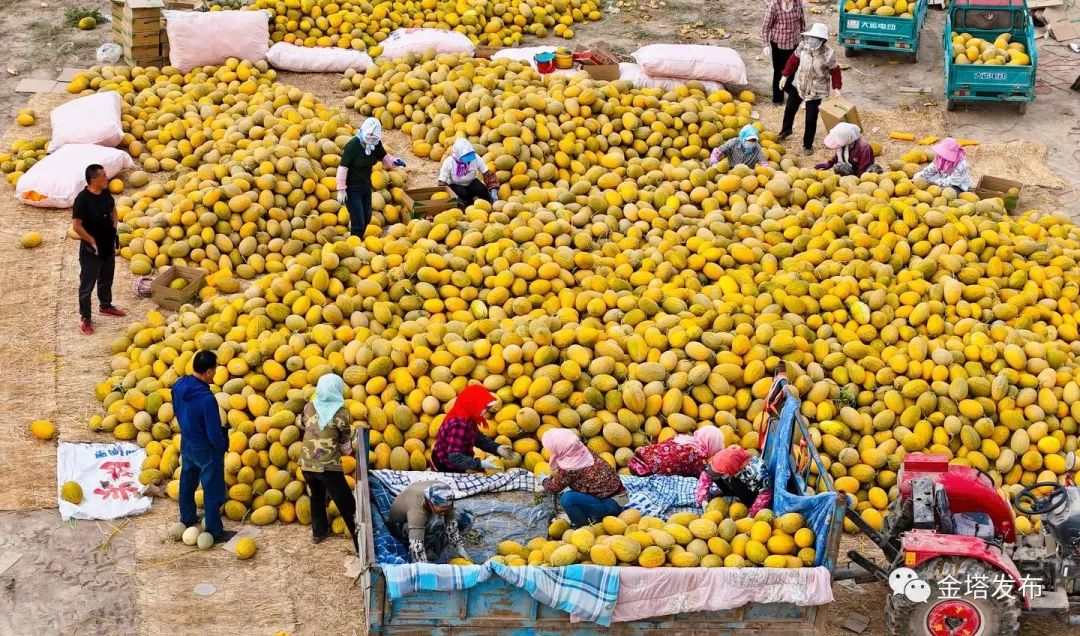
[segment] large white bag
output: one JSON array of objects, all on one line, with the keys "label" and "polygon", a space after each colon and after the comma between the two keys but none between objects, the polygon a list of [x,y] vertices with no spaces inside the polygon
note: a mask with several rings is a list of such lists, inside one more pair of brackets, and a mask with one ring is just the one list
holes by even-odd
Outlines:
[{"label": "large white bag", "polygon": [[172,11],[163,11],[170,48],[170,64],[185,72],[195,67],[209,65],[220,65],[232,56],[242,60],[258,61],[265,59],[269,44],[269,13],[261,10],[198,12]]},{"label": "large white bag", "polygon": [[745,65],[738,53],[732,49],[726,47],[693,45],[653,44],[642,47],[632,54],[635,59],[650,76],[712,81],[735,85],[744,85],[748,83]]},{"label": "large white bag", "polygon": [[471,55],[475,52],[475,46],[465,34],[454,31],[426,28],[408,28],[393,31],[381,44],[383,48],[382,56],[391,59],[401,58],[411,53],[421,55],[429,51],[433,51],[437,54],[453,54],[457,53]]},{"label": "large white bag", "polygon": [[121,98],[118,92],[108,91],[79,98],[61,105],[53,109],[50,114],[52,133],[49,150],[53,152],[68,144],[93,144],[114,147],[122,141],[124,135],[121,123]]},{"label": "large white bag", "polygon": [[36,207],[57,208],[71,208],[76,197],[86,186],[85,169],[92,164],[102,165],[110,179],[125,169],[135,167],[129,154],[119,149],[89,144],[67,144],[34,165],[18,181],[16,187],[16,198],[22,202]]},{"label": "large white bag", "polygon": [[725,89],[724,85],[718,82],[695,80],[667,77],[658,77],[650,75],[638,64],[628,63],[619,63],[620,75],[619,79],[631,82],[636,88],[655,88],[669,90],[684,85],[691,81],[695,81],[701,84],[706,92],[712,92]]},{"label": "large white bag", "polygon": [[352,68],[360,72],[366,71],[373,64],[373,60],[367,53],[350,49],[331,47],[302,47],[283,42],[279,42],[270,47],[266,55],[267,60],[274,68],[287,71],[307,73],[323,73],[327,72],[340,73]]}]

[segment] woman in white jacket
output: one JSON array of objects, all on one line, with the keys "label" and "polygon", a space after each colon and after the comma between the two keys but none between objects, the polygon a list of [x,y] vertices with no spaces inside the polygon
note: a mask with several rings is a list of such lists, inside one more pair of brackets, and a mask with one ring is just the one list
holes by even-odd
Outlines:
[{"label": "woman in white jacket", "polygon": [[462,207],[467,207],[478,199],[488,198],[493,204],[498,198],[498,185],[495,174],[479,156],[468,139],[460,138],[453,145],[449,156],[443,161],[438,178],[438,186],[449,186],[458,199]]}]

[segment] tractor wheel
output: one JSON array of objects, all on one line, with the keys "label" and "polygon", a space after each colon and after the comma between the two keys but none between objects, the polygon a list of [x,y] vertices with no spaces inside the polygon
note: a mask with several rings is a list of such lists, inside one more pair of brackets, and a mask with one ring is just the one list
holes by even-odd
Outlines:
[{"label": "tractor wheel", "polygon": [[957,108],[957,104],[956,100],[948,99],[947,98],[946,107],[948,111],[955,111]]},{"label": "tractor wheel", "polygon": [[[988,563],[975,559],[951,558],[935,558],[914,569],[919,579],[930,585],[930,599],[920,603],[914,602],[903,594],[891,594],[886,601],[886,632],[891,636],[1012,636],[1018,633],[1021,607],[1018,589],[1005,599],[999,601],[993,597],[995,590],[993,580],[1003,573]],[[986,598],[978,598],[966,592],[969,581],[981,581],[986,583]],[[939,586],[947,578],[952,585],[943,593]]]}]

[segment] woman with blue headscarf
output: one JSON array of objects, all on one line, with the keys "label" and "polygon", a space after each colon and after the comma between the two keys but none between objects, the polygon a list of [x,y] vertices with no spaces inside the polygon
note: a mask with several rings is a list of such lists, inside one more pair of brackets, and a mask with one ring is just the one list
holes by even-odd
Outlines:
[{"label": "woman with blue headscarf", "polygon": [[723,159],[727,157],[729,169],[740,164],[753,168],[766,163],[764,152],[759,142],[759,133],[757,127],[752,124],[748,124],[741,129],[737,138],[730,139],[711,153],[710,160],[711,167],[717,164]]},{"label": "woman with blue headscarf", "polygon": [[352,418],[345,404],[346,385],[340,375],[328,374],[320,377],[317,383],[313,400],[305,406],[299,418],[299,424],[303,432],[303,440],[299,461],[300,468],[310,491],[312,538],[313,543],[320,543],[329,535],[329,526],[327,518],[327,494],[336,505],[351,535],[355,548],[357,544],[355,524],[355,502],[352,491],[343,473],[342,456],[352,454]]},{"label": "woman with blue headscarf", "polygon": [[477,153],[468,139],[458,138],[452,146],[450,155],[443,161],[438,178],[438,186],[449,186],[456,196],[462,208],[466,207],[479,199],[489,199],[493,204],[498,198],[498,185],[495,174]]},{"label": "woman with blue headscarf", "polygon": [[366,228],[372,219],[372,192],[371,173],[374,166],[381,161],[387,169],[394,167],[405,167],[405,162],[388,153],[381,143],[382,126],[379,120],[369,116],[361,125],[354,137],[346,145],[342,152],[336,176],[337,201],[347,207],[350,218],[350,230],[353,235],[363,238]]}]

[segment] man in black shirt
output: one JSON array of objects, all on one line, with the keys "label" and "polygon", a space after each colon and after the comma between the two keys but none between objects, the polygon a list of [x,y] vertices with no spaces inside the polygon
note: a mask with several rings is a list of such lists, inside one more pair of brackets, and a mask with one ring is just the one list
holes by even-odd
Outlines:
[{"label": "man in black shirt", "polygon": [[113,280],[116,250],[120,247],[117,229],[118,219],[113,198],[107,188],[108,178],[105,170],[101,165],[93,164],[86,168],[85,175],[87,187],[77,195],[73,207],[73,228],[81,240],[79,256],[80,266],[79,304],[82,334],[91,336],[94,332],[91,321],[91,294],[96,284],[101,314],[117,317],[126,316],[125,312],[113,306],[111,288]]}]

